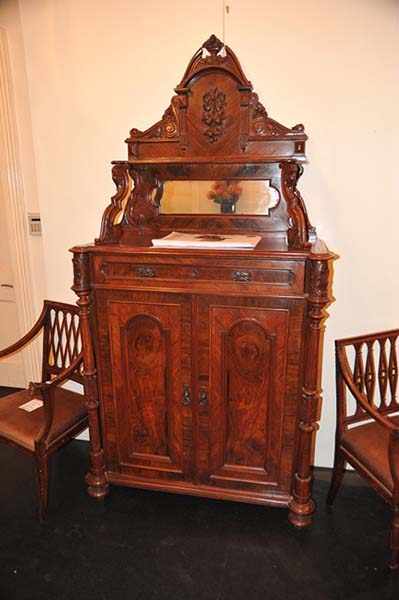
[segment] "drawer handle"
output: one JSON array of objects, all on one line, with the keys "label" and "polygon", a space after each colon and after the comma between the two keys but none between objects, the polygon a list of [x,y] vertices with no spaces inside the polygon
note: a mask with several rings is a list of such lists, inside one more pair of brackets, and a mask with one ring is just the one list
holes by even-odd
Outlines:
[{"label": "drawer handle", "polygon": [[203,407],[207,406],[208,402],[208,394],[206,390],[205,389],[201,389],[199,395],[199,404],[202,408]]},{"label": "drawer handle", "polygon": [[191,403],[191,397],[190,388],[188,384],[184,384],[183,387],[183,391],[182,404],[185,406],[189,406]]},{"label": "drawer handle", "polygon": [[155,277],[155,271],[151,267],[147,267],[141,266],[136,268],[136,271],[139,276],[149,278]]},{"label": "drawer handle", "polygon": [[250,272],[246,271],[234,271],[232,275],[232,279],[235,281],[247,282],[252,280],[252,275]]}]

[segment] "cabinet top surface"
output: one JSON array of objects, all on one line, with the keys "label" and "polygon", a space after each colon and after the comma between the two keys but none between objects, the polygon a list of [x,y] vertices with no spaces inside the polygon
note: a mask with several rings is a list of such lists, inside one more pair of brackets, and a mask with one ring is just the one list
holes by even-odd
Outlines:
[{"label": "cabinet top surface", "polygon": [[197,249],[189,248],[185,249],[167,248],[156,248],[151,245],[151,239],[144,237],[142,238],[137,238],[129,244],[90,244],[75,246],[70,251],[74,253],[105,254],[117,254],[151,256],[155,257],[160,256],[171,255],[176,256],[209,257],[210,259],[221,258],[234,258],[238,259],[243,258],[254,259],[267,258],[323,260],[333,259],[338,256],[331,252],[323,241],[319,239],[311,246],[303,250],[298,249],[294,250],[290,249],[285,241],[278,239],[274,240],[268,237],[262,238],[256,248],[251,250],[237,249],[212,250],[208,249]]}]

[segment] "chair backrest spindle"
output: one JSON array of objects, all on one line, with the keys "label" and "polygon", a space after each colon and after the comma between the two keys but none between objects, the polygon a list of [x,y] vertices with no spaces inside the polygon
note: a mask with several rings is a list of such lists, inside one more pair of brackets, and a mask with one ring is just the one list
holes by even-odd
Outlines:
[{"label": "chair backrest spindle", "polygon": [[[336,342],[337,354],[345,357],[346,364],[350,367],[352,379],[356,387],[365,395],[370,406],[382,414],[387,415],[399,412],[399,402],[397,397],[398,375],[398,369],[397,348],[399,336],[399,330],[389,331],[343,339]],[[358,402],[351,412],[347,406],[343,420],[345,426],[355,424],[370,419],[367,413]]]},{"label": "chair backrest spindle", "polygon": [[[43,336],[43,350],[42,373],[43,381],[49,381],[70,366],[74,359],[79,356],[82,347],[78,308],[66,304],[60,303],[46,302],[46,313]],[[81,372],[77,372],[70,378],[82,384],[82,376]]]}]

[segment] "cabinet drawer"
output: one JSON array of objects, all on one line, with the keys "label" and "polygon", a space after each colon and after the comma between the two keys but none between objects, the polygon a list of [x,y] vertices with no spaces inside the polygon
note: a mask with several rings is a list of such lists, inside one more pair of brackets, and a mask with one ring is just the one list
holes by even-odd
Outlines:
[{"label": "cabinet drawer", "polygon": [[185,284],[194,285],[198,282],[227,282],[237,284],[241,286],[252,283],[270,288],[283,288],[296,292],[302,292],[304,279],[304,265],[302,261],[272,260],[252,260],[244,259],[236,260],[216,258],[212,265],[208,259],[199,258],[194,261],[186,258],[156,262],[150,260],[146,257],[140,260],[122,257],[113,257],[95,257],[94,268],[94,278],[96,283],[124,284],[128,285],[146,281],[156,284],[156,282],[180,282]]}]

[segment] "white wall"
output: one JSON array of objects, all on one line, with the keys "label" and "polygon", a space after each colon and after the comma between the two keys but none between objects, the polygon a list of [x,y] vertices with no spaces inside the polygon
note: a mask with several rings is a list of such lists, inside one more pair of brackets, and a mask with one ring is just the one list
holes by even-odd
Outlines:
[{"label": "white wall", "polygon": [[[25,51],[18,4],[17,0],[0,0],[0,27],[6,34],[12,79],[10,83],[13,96],[18,139],[15,140],[17,147],[20,172],[22,178],[23,200],[26,217],[26,228],[28,229],[27,214],[39,212],[35,163],[33,148],[32,131],[29,92],[26,71]],[[28,241],[29,258],[33,284],[33,294],[36,316],[40,314],[43,299],[46,293],[43,251],[43,246],[41,237],[29,236]],[[11,253],[14,249],[13,240],[10,240]]]},{"label": "white wall", "polygon": [[[275,0],[230,0],[231,11],[226,24],[227,42],[236,52],[245,71],[271,115],[289,126],[303,121],[309,135],[308,164],[300,186],[317,231],[342,258],[336,263],[335,286],[336,303],[330,310],[325,350],[324,389],[324,412],[317,448],[317,464],[331,465],[334,427],[333,338],[397,326],[397,301],[399,290],[397,236],[398,192],[395,158],[399,133],[398,115],[399,93],[399,3],[395,0]],[[145,128],[160,118],[192,54],[211,33],[221,34],[221,0],[134,1],[130,0],[20,0],[31,102],[34,146],[41,208],[43,216],[48,295],[72,301],[72,270],[67,248],[77,243],[89,242],[98,234],[101,215],[113,191],[109,161],[127,156],[123,141],[131,127]]]}]

